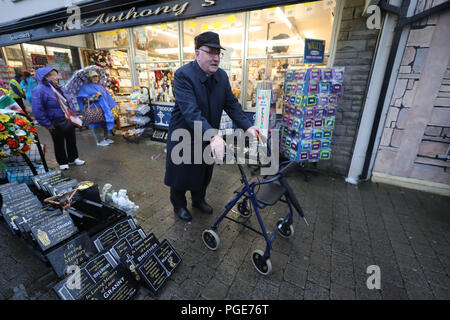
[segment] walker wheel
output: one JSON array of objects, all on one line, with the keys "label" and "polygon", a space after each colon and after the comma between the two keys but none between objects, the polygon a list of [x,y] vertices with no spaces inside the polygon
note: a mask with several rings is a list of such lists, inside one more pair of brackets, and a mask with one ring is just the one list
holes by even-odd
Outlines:
[{"label": "walker wheel", "polygon": [[272,260],[264,258],[264,253],[260,250],[254,250],[252,254],[252,261],[254,266],[260,274],[264,275],[268,275],[272,270],[272,266],[271,261]]},{"label": "walker wheel", "polygon": [[[294,228],[292,224],[289,224],[289,222],[285,222],[283,225],[283,218],[280,218],[277,222],[277,227],[280,226],[279,231],[280,235],[285,238],[289,238],[293,236],[294,234]],[[281,223],[281,227],[280,225]]]},{"label": "walker wheel", "polygon": [[241,216],[245,218],[249,218],[252,214],[252,210],[250,202],[248,199],[244,199],[246,200],[243,200],[238,203],[238,210]]},{"label": "walker wheel", "polygon": [[220,243],[220,239],[216,232],[210,229],[207,229],[203,231],[202,235],[202,239],[207,248],[211,250],[215,250],[219,247]]}]

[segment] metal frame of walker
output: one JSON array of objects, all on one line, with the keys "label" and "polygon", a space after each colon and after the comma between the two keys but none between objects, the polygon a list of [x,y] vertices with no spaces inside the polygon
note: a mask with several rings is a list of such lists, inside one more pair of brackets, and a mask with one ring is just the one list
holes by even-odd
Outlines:
[{"label": "metal frame of walker", "polygon": [[[205,229],[202,234],[202,239],[207,248],[211,250],[217,250],[220,244],[220,239],[218,235],[215,231],[222,220],[226,218],[243,226],[263,236],[266,242],[266,247],[264,253],[260,250],[254,250],[251,256],[253,265],[261,275],[268,275],[272,269],[272,264],[270,258],[270,252],[273,241],[278,231],[282,237],[287,238],[292,237],[294,233],[293,220],[293,206],[303,219],[308,227],[309,225],[291,187],[289,185],[285,179],[286,174],[289,169],[295,168],[296,164],[294,161],[286,161],[280,164],[279,171],[274,177],[267,180],[249,183],[242,167],[238,162],[238,166],[241,173],[241,181],[244,185],[240,191],[234,191],[238,194],[225,206],[225,210],[211,227],[211,229]],[[260,214],[259,209],[263,209],[274,204],[279,201],[287,203],[289,208],[289,212],[284,218],[280,218],[277,222],[277,227],[272,235],[269,237]],[[255,187],[265,184],[274,183],[279,180],[281,184],[286,190],[275,203],[268,205],[260,204],[256,196]],[[239,202],[238,206],[238,210],[241,216],[247,219],[251,217],[253,207],[262,232],[258,231],[242,222],[236,220],[227,216],[227,215],[234,206],[244,195],[244,199]],[[265,175],[263,179],[268,178]]]}]

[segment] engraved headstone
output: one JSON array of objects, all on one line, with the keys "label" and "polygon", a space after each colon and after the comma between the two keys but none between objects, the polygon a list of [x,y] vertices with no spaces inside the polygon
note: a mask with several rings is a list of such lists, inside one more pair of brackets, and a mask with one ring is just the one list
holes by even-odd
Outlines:
[{"label": "engraved headstone", "polygon": [[117,263],[109,253],[102,253],[92,258],[77,271],[70,276],[58,283],[54,288],[59,297],[64,300],[127,300],[132,298],[137,291],[139,285],[128,271],[121,265]]},{"label": "engraved headstone", "polygon": [[47,253],[46,256],[48,259],[56,274],[60,277],[64,277],[68,270],[68,267],[76,266],[80,266],[82,265],[95,255],[96,251],[91,240],[86,232],[83,232],[71,240],[64,243],[63,244]]},{"label": "engraved headstone", "polygon": [[31,231],[35,239],[43,252],[50,248],[55,246],[73,235],[78,232],[77,228],[70,217],[68,213],[57,210],[53,214],[42,217],[33,221],[30,225]]},{"label": "engraved headstone", "polygon": [[181,258],[167,240],[163,240],[163,242],[155,249],[153,253],[145,258],[137,267],[137,272],[141,278],[152,292],[156,294],[165,282],[171,275],[175,269],[181,262]]},{"label": "engraved headstone", "polygon": [[111,247],[115,243],[123,236],[129,232],[136,229],[136,225],[131,217],[121,221],[103,231],[94,237],[94,244],[98,251],[100,252]]}]

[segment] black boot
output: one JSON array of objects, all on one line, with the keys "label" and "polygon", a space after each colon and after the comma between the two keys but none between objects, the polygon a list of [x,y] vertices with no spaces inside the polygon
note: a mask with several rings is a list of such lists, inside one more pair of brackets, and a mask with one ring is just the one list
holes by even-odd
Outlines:
[{"label": "black boot", "polygon": [[213,213],[213,208],[209,205],[207,204],[205,200],[201,200],[203,201],[193,202],[192,206],[197,208],[204,213],[210,215]]},{"label": "black boot", "polygon": [[174,213],[181,219],[185,221],[189,221],[193,218],[192,217],[189,211],[185,208],[174,208]]}]

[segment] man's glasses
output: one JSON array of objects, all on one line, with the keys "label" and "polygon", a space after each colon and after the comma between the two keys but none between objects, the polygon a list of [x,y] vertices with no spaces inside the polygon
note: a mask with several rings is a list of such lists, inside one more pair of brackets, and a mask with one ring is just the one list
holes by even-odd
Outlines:
[{"label": "man's glasses", "polygon": [[197,50],[200,50],[206,53],[212,58],[215,56],[218,56],[219,58],[223,58],[224,54],[222,53],[224,52],[216,51],[213,52],[198,48],[200,49]]}]

